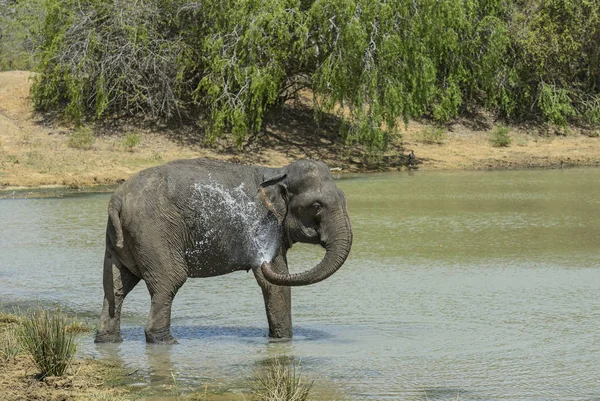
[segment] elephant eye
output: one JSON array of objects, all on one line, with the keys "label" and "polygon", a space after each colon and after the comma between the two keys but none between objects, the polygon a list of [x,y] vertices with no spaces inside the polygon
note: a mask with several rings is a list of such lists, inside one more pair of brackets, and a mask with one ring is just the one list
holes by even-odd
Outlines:
[{"label": "elephant eye", "polygon": [[322,205],[318,202],[316,202],[312,204],[313,211],[317,214],[321,211],[322,207]]}]

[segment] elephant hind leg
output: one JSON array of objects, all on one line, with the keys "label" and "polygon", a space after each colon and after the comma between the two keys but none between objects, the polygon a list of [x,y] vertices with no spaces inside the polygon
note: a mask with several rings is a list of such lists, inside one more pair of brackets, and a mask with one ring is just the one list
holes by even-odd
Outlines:
[{"label": "elephant hind leg", "polygon": [[171,313],[173,300],[178,291],[185,282],[187,278],[187,271],[185,265],[182,260],[167,258],[160,255],[155,255],[152,262],[157,264],[154,270],[164,272],[160,276],[154,275],[155,276],[144,277],[151,299],[151,308],[145,330],[146,341],[149,343],[168,344],[176,344],[177,342],[171,333]]},{"label": "elephant hind leg", "polygon": [[174,293],[161,293],[151,294],[151,308],[147,324],[145,330],[146,341],[149,343],[164,344],[177,344],[177,342],[170,332],[171,320],[171,311]]},{"label": "elephant hind leg", "polygon": [[133,289],[140,280],[140,278],[136,276],[124,266],[122,265],[120,261],[107,250],[105,253],[103,277],[104,295],[104,302],[95,339],[95,343],[114,342],[121,342],[122,340],[120,333],[120,322],[121,310],[123,302],[128,293]]}]

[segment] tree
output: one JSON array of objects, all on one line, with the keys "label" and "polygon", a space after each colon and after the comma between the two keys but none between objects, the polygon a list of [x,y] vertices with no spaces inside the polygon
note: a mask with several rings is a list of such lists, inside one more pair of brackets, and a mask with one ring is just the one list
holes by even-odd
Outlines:
[{"label": "tree", "polygon": [[536,118],[564,125],[569,119],[583,117],[600,124],[599,1],[541,0],[534,2],[491,0],[218,0],[198,2],[187,0],[48,0],[42,34],[39,75],[32,89],[34,104],[41,110],[57,110],[76,122],[122,115],[140,115],[156,120],[189,118],[206,126],[208,140],[232,133],[238,144],[264,127],[266,117],[303,89],[312,90],[317,120],[322,112],[337,113],[344,119],[341,135],[347,143],[362,143],[376,152],[386,147],[391,133],[410,118],[427,116],[441,122],[450,121],[473,105],[484,107],[507,118]]}]

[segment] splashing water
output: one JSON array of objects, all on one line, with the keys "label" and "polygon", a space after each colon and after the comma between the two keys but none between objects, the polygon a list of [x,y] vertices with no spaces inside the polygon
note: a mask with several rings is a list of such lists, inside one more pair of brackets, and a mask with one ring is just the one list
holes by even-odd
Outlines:
[{"label": "splashing water", "polygon": [[193,252],[199,256],[208,252],[215,252],[219,247],[223,254],[230,258],[229,263],[249,263],[254,267],[258,267],[264,262],[270,262],[275,257],[278,245],[278,227],[275,218],[267,214],[267,210],[248,193],[243,183],[234,188],[228,188],[218,182],[211,180],[207,182],[195,184],[195,198],[193,204],[195,210],[194,223],[195,229],[202,235],[196,242]]}]

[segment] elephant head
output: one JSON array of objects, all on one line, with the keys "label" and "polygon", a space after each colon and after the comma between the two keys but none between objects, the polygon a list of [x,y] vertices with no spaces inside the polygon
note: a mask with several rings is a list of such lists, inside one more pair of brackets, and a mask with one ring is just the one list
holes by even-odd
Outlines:
[{"label": "elephant head", "polygon": [[345,195],[335,184],[328,168],[324,163],[307,160],[299,160],[282,169],[266,173],[263,182],[259,188],[260,198],[277,219],[280,224],[286,249],[296,242],[319,244],[327,250],[321,262],[311,269],[300,273],[284,274],[275,272],[270,263],[263,263],[261,267],[264,277],[273,284],[287,286],[296,286],[312,284],[326,279],[338,270],[345,261],[350,251],[352,243],[352,233]]}]

